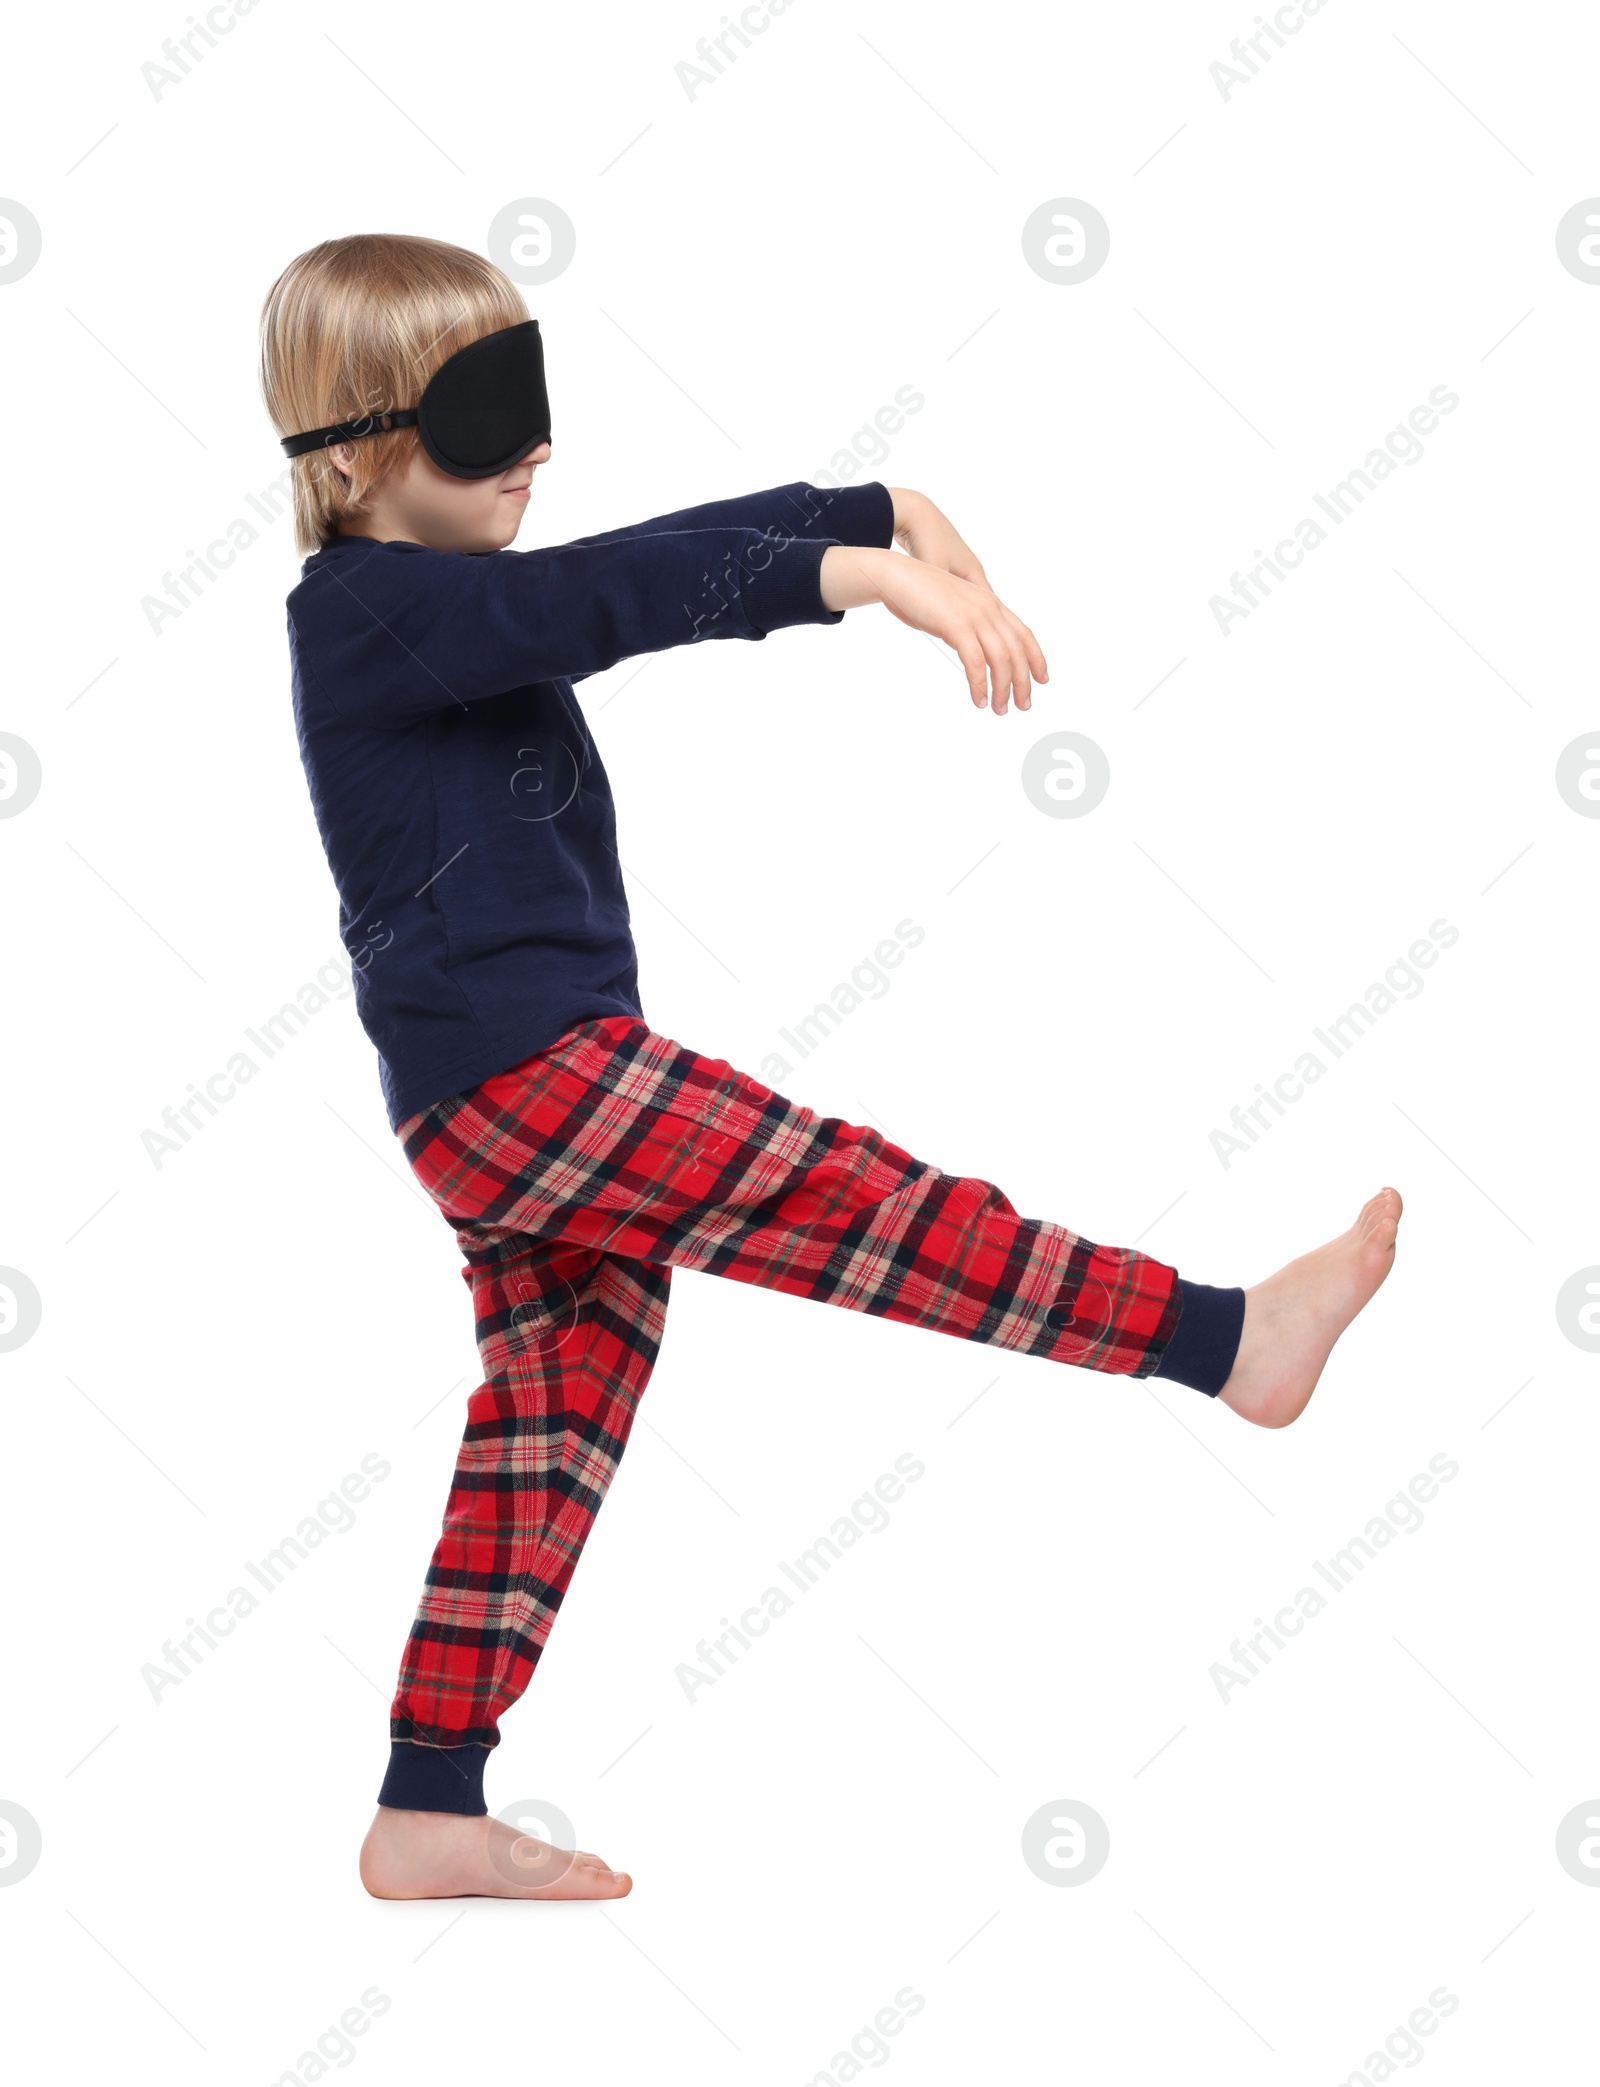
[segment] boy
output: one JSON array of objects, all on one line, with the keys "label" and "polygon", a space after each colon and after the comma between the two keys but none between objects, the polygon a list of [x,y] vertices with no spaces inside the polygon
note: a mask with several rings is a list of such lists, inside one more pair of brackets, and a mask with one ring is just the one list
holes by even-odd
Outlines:
[{"label": "boy", "polygon": [[1079,1366],[1188,1384],[1269,1428],[1298,1417],[1337,1338],[1389,1273],[1401,1204],[1392,1188],[1371,1199],[1350,1231],[1247,1291],[1195,1284],[1150,1258],[1021,1217],[987,1180],[950,1177],[871,1132],[815,1113],[648,1028],[642,1016],[609,788],[572,684],[634,655],[714,638],[751,639],[875,603],[958,652],[977,708],[1026,710],[1047,666],[1032,632],[995,596],[970,548],[924,496],[874,483],[822,491],[800,483],[684,511],[552,549],[511,552],[537,471],[552,455],[539,330],[510,281],[477,255],[433,240],[370,234],[329,241],[295,260],[270,292],[262,313],[262,393],[295,472],[296,543],[309,556],[287,604],[297,734],[392,1128],[464,1252],[483,1369],[392,1708],[390,1761],[360,1862],[375,1896],[621,1897],[632,1881],[591,1854],[555,1850],[488,1817],[481,1780],[501,1714],[526,1688],[618,1459],[657,1352],[673,1267],[693,1268]]}]

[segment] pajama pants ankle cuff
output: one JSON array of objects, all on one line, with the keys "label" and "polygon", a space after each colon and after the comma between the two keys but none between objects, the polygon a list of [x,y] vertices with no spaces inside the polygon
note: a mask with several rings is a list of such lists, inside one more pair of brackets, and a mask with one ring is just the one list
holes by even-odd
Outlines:
[{"label": "pajama pants ankle cuff", "polygon": [[1151,1375],[1170,1379],[1214,1397],[1220,1392],[1232,1369],[1239,1344],[1244,1314],[1244,1289],[1239,1287],[1215,1287],[1184,1280],[1179,1276],[1178,1287],[1181,1306],[1178,1324]]},{"label": "pajama pants ankle cuff", "polygon": [[484,1767],[491,1749],[477,1744],[445,1748],[392,1739],[390,1761],[376,1802],[382,1807],[484,1816],[487,1809],[482,1790]]}]

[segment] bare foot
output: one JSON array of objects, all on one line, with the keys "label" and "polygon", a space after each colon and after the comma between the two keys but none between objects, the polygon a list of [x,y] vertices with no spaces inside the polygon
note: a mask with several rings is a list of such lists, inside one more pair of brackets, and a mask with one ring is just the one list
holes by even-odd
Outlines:
[{"label": "bare foot", "polygon": [[560,1900],[617,1899],[631,1892],[631,1875],[612,1871],[600,1857],[587,1852],[556,1849],[489,1816],[417,1811],[380,1806],[360,1852],[360,1877],[368,1893],[381,1899],[415,1899],[466,1896]]},{"label": "bare foot", "polygon": [[1308,1402],[1336,1340],[1380,1287],[1392,1267],[1402,1202],[1398,1191],[1384,1187],[1365,1206],[1348,1232],[1290,1263],[1245,1293],[1245,1314],[1235,1364],[1218,1397],[1243,1418],[1273,1429],[1294,1422]]}]

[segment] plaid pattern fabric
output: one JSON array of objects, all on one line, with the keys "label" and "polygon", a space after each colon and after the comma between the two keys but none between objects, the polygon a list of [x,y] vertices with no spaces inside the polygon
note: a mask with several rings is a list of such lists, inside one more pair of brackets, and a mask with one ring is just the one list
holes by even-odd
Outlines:
[{"label": "plaid pattern fabric", "polygon": [[398,1126],[409,1164],[453,1227],[465,1258],[485,1381],[473,1394],[443,1527],[409,1639],[391,1717],[392,1737],[439,1746],[498,1743],[497,1717],[527,1686],[624,1446],[661,1340],[672,1267],[701,1270],[945,1333],[1099,1371],[1145,1378],[1155,1368],[1179,1318],[1176,1271],[1133,1251],[1100,1246],[1058,1226],[1021,1218],[992,1183],[941,1173],[870,1130],[818,1115],[623,1015],[580,1023],[550,1048]]}]

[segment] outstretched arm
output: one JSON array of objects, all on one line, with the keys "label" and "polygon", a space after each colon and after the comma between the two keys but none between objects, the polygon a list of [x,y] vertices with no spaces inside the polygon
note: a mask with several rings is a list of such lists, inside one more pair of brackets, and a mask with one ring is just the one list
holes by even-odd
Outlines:
[{"label": "outstretched arm", "polygon": [[772,531],[789,538],[822,539],[849,545],[889,547],[900,524],[899,510],[891,500],[890,490],[876,480],[836,487],[817,487],[801,480],[759,491],[701,504],[574,540],[577,547],[616,543],[665,532],[736,528],[765,533]]},{"label": "outstretched arm", "polygon": [[[405,726],[427,715],[536,683],[589,676],[631,657],[713,639],[762,640],[772,631],[803,623],[838,624],[843,616],[821,601],[818,572],[829,541],[765,535],[750,528],[677,529],[588,545],[470,555],[407,545],[371,546],[315,573],[291,596],[290,630],[297,657],[347,718],[382,726]],[[907,563],[875,548],[857,554]]]}]

